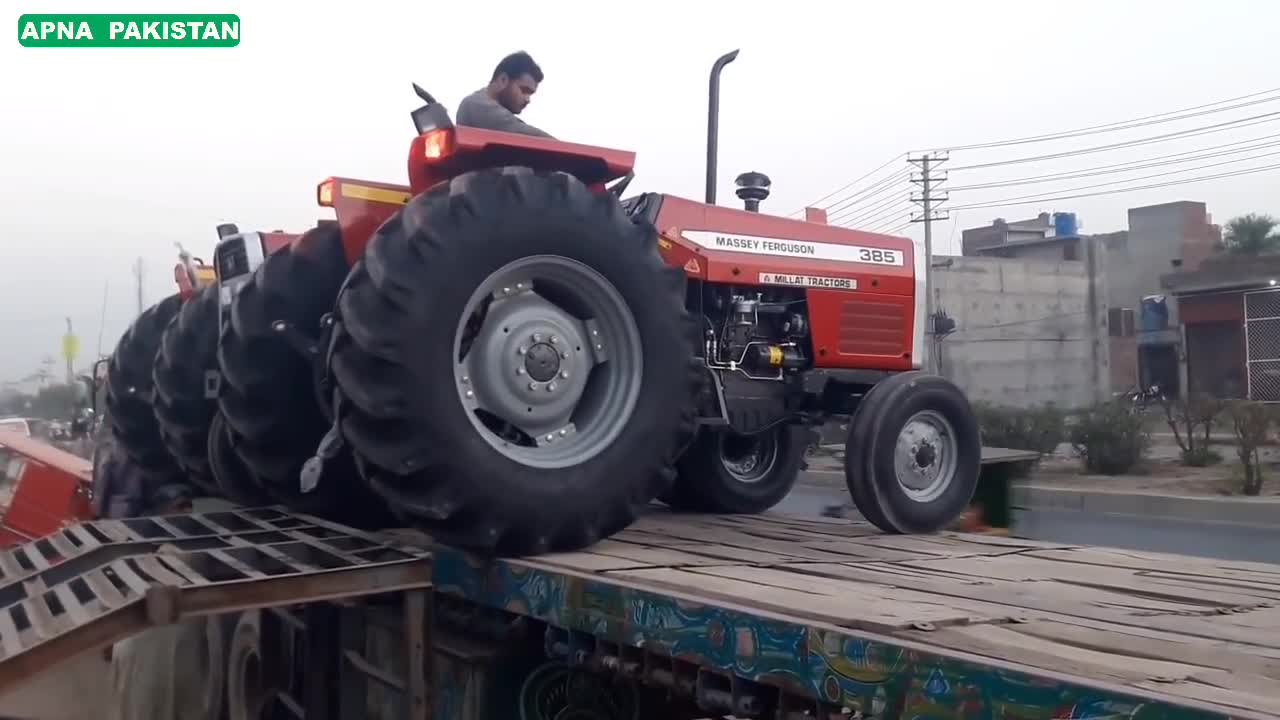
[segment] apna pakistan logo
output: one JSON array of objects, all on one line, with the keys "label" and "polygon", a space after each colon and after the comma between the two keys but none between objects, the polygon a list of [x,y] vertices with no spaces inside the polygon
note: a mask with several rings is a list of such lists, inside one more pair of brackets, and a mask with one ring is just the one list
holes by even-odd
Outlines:
[{"label": "apna pakistan logo", "polygon": [[241,28],[238,16],[233,14],[174,14],[158,15],[136,14],[26,14],[20,16],[18,23],[19,43],[25,47],[233,47],[239,44]]}]

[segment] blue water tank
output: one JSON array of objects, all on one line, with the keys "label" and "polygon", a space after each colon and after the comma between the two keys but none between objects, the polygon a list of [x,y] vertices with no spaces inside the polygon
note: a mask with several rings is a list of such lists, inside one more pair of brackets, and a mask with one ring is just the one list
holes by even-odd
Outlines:
[{"label": "blue water tank", "polygon": [[1078,227],[1077,218],[1075,213],[1062,212],[1054,213],[1053,219],[1055,236],[1062,237],[1075,237],[1078,233]]}]

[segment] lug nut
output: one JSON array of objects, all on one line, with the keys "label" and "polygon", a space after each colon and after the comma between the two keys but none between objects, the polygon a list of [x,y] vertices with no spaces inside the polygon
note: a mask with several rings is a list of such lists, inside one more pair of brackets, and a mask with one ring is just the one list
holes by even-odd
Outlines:
[{"label": "lug nut", "polygon": [[552,382],[548,384],[546,388],[548,392],[553,392],[557,389],[556,383]]},{"label": "lug nut", "polygon": [[511,292],[511,288],[509,287],[504,287],[503,289],[503,293],[505,294],[509,294]]},{"label": "lug nut", "polygon": [[563,370],[562,372],[561,370],[560,377],[563,379],[567,379],[569,376],[569,372],[568,374],[567,370]]},{"label": "lug nut", "polygon": [[567,351],[561,351],[561,357],[566,360],[569,356],[569,352]]},{"label": "lug nut", "polygon": [[565,429],[561,429],[558,434],[562,437],[566,437],[567,435],[567,430]]},{"label": "lug nut", "polygon": [[558,336],[552,335],[550,338],[550,343],[554,345],[558,344],[559,340]]},{"label": "lug nut", "polygon": [[549,434],[546,436],[546,440],[549,441],[553,441],[554,439],[554,435]]},{"label": "lug nut", "polygon": [[469,377],[467,376],[463,376],[460,381],[464,384],[469,384]]},{"label": "lug nut", "polygon": [[536,390],[537,386],[537,382],[530,382],[528,385],[528,389],[531,390]]},{"label": "lug nut", "polygon": [[469,390],[465,392],[465,396],[468,398],[473,398],[474,394],[474,392]]},{"label": "lug nut", "polygon": [[524,287],[524,283],[520,282],[522,283],[517,283],[516,286],[517,289],[523,289]]},{"label": "lug nut", "polygon": [[543,337],[541,333],[533,333],[532,338],[535,343],[540,342],[542,341],[542,337]]},{"label": "lug nut", "polygon": [[601,344],[596,344],[595,347],[596,350],[601,350],[603,349],[603,345]]},{"label": "lug nut", "polygon": [[520,355],[524,355],[527,353],[528,349],[526,346],[520,346],[516,352]]},{"label": "lug nut", "polygon": [[516,374],[519,375],[523,375],[526,373],[526,369],[522,366],[516,368]]}]

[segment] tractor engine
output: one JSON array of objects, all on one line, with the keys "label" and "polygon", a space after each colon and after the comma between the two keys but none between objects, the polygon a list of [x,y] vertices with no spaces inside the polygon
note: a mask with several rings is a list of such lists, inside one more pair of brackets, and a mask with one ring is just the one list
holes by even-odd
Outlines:
[{"label": "tractor engine", "polygon": [[786,371],[804,369],[812,363],[807,354],[809,326],[803,289],[756,287],[747,288],[706,283],[703,287],[702,303],[704,324],[703,341],[704,356],[710,368],[737,372],[752,380],[782,381]]}]

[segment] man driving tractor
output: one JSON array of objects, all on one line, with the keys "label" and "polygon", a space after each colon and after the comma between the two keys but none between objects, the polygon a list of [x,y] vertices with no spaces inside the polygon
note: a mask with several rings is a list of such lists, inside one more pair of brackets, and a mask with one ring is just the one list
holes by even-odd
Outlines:
[{"label": "man driving tractor", "polygon": [[523,121],[517,116],[528,104],[544,76],[542,70],[527,52],[519,51],[506,56],[496,67],[487,86],[472,93],[462,100],[457,109],[455,122],[459,125],[552,138],[550,134]]}]

